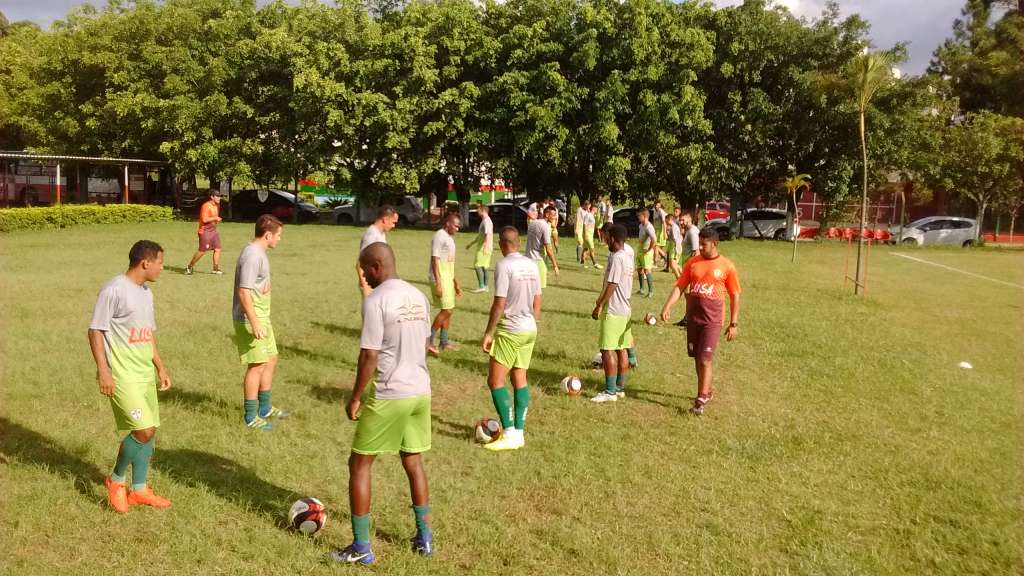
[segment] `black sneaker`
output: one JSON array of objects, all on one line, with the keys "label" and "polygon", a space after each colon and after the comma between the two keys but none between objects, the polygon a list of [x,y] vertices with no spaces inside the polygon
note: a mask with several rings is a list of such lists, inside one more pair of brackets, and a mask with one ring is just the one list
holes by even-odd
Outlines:
[{"label": "black sneaker", "polygon": [[432,539],[423,539],[417,536],[410,540],[412,551],[416,554],[427,557],[433,556],[433,546]]},{"label": "black sneaker", "polygon": [[686,327],[687,325],[687,318],[684,316],[681,320],[676,323],[675,322],[675,326],[682,327]]}]

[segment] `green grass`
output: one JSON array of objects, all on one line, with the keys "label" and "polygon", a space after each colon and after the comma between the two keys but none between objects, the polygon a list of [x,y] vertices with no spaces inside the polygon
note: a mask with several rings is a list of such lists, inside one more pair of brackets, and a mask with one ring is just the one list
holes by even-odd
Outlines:
[{"label": "green grass", "polygon": [[[1024,563],[1023,291],[894,257],[895,250],[1024,285],[1024,254],[1010,251],[873,249],[868,298],[857,299],[842,288],[845,245],[801,245],[796,265],[789,262],[789,244],[741,241],[721,245],[739,268],[744,289],[740,339],[722,346],[716,362],[717,398],[702,419],[685,414],[696,385],[679,328],[636,327],[641,367],[629,379],[629,400],[606,406],[559,394],[558,380],[577,371],[592,394],[600,385],[599,375],[584,367],[596,350],[595,322],[588,318],[601,278],[574,265],[570,237],[562,249],[563,275],[547,290],[531,381],[534,391],[524,451],[490,454],[472,443],[470,424],[493,411],[485,387],[486,358],[478,348],[490,299],[467,293],[458,303],[452,331],[462,350],[430,363],[434,395],[434,444],[426,459],[439,553],[429,561],[412,555],[405,544],[413,529],[406,482],[397,458],[380,458],[375,466],[373,512],[379,574],[1019,574]],[[151,480],[175,505],[169,510],[134,509],[124,517],[106,510],[101,480],[111,467],[118,443],[108,405],[97,389],[85,334],[96,292],[106,280],[124,270],[130,243],[145,236],[165,245],[168,266],[183,266],[194,248],[194,224],[174,222],[0,236],[0,572],[12,574],[329,574],[323,553],[349,542],[346,460],[354,427],[342,414],[358,355],[359,298],[352,270],[360,229],[322,226],[289,227],[271,259],[274,272],[274,318],[281,355],[274,400],[295,414],[272,433],[252,433],[241,427],[240,368],[230,337],[231,271],[252,226],[224,225],[226,276],[185,276],[169,268],[154,287],[160,349],[175,384],[161,399],[162,421]],[[315,496],[326,502],[331,517],[323,534],[309,540],[282,529],[282,518],[293,498]],[[403,276],[425,289],[429,232],[397,230],[391,234]],[[657,309],[671,285],[668,274],[657,274],[657,301],[636,300],[634,318]],[[460,235],[460,279],[472,286],[468,235]],[[956,368],[962,359],[975,365],[971,371]]]}]

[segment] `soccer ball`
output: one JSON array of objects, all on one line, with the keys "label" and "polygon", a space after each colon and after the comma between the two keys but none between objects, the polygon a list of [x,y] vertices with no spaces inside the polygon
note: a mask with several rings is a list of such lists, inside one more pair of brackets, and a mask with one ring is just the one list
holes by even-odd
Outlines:
[{"label": "soccer ball", "polygon": [[502,428],[500,422],[492,418],[482,418],[477,423],[475,427],[475,435],[476,439],[479,443],[486,444],[497,440],[502,435]]},{"label": "soccer ball", "polygon": [[644,318],[644,322],[649,325],[653,326],[657,324],[657,317],[652,313],[647,313]]},{"label": "soccer ball", "polygon": [[326,522],[327,518],[326,510],[323,504],[317,498],[305,498],[295,501],[290,509],[288,517],[290,525],[299,532],[305,535],[311,535],[315,534],[322,529]]},{"label": "soccer ball", "polygon": [[597,352],[593,358],[591,364],[592,368],[598,369],[603,367],[603,357],[601,352]]},{"label": "soccer ball", "polygon": [[582,390],[582,383],[576,375],[570,375],[561,380],[561,387],[565,393],[571,396],[577,396],[581,394]]}]

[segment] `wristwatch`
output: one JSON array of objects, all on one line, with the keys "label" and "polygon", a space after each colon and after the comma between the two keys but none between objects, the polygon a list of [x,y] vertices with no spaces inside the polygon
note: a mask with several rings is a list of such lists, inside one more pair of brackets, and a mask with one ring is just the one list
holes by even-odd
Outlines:
[{"label": "wristwatch", "polygon": [[738,327],[738,323],[734,322],[733,322],[729,324],[730,329],[731,328],[735,328]]}]

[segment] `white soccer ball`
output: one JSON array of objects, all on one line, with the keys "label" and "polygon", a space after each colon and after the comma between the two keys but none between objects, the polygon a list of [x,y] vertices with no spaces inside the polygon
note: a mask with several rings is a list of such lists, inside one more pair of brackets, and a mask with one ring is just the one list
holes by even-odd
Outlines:
[{"label": "white soccer ball", "polygon": [[476,423],[475,430],[475,435],[476,439],[479,443],[486,444],[497,440],[501,435],[503,430],[501,424],[495,419],[486,417],[481,419]]},{"label": "white soccer ball", "polygon": [[582,391],[582,382],[577,376],[573,374],[562,379],[561,384],[562,389],[567,395],[574,396],[580,395]]},{"label": "white soccer ball", "polygon": [[593,358],[591,364],[592,368],[603,368],[603,357],[601,352],[597,352]]},{"label": "white soccer ball", "polygon": [[649,325],[653,326],[657,324],[657,317],[652,313],[647,313],[644,318],[644,322]]},{"label": "white soccer ball", "polygon": [[304,498],[294,502],[290,509],[288,517],[290,525],[299,532],[305,535],[313,535],[320,531],[326,523],[327,517],[326,510],[322,502],[315,498]]}]

